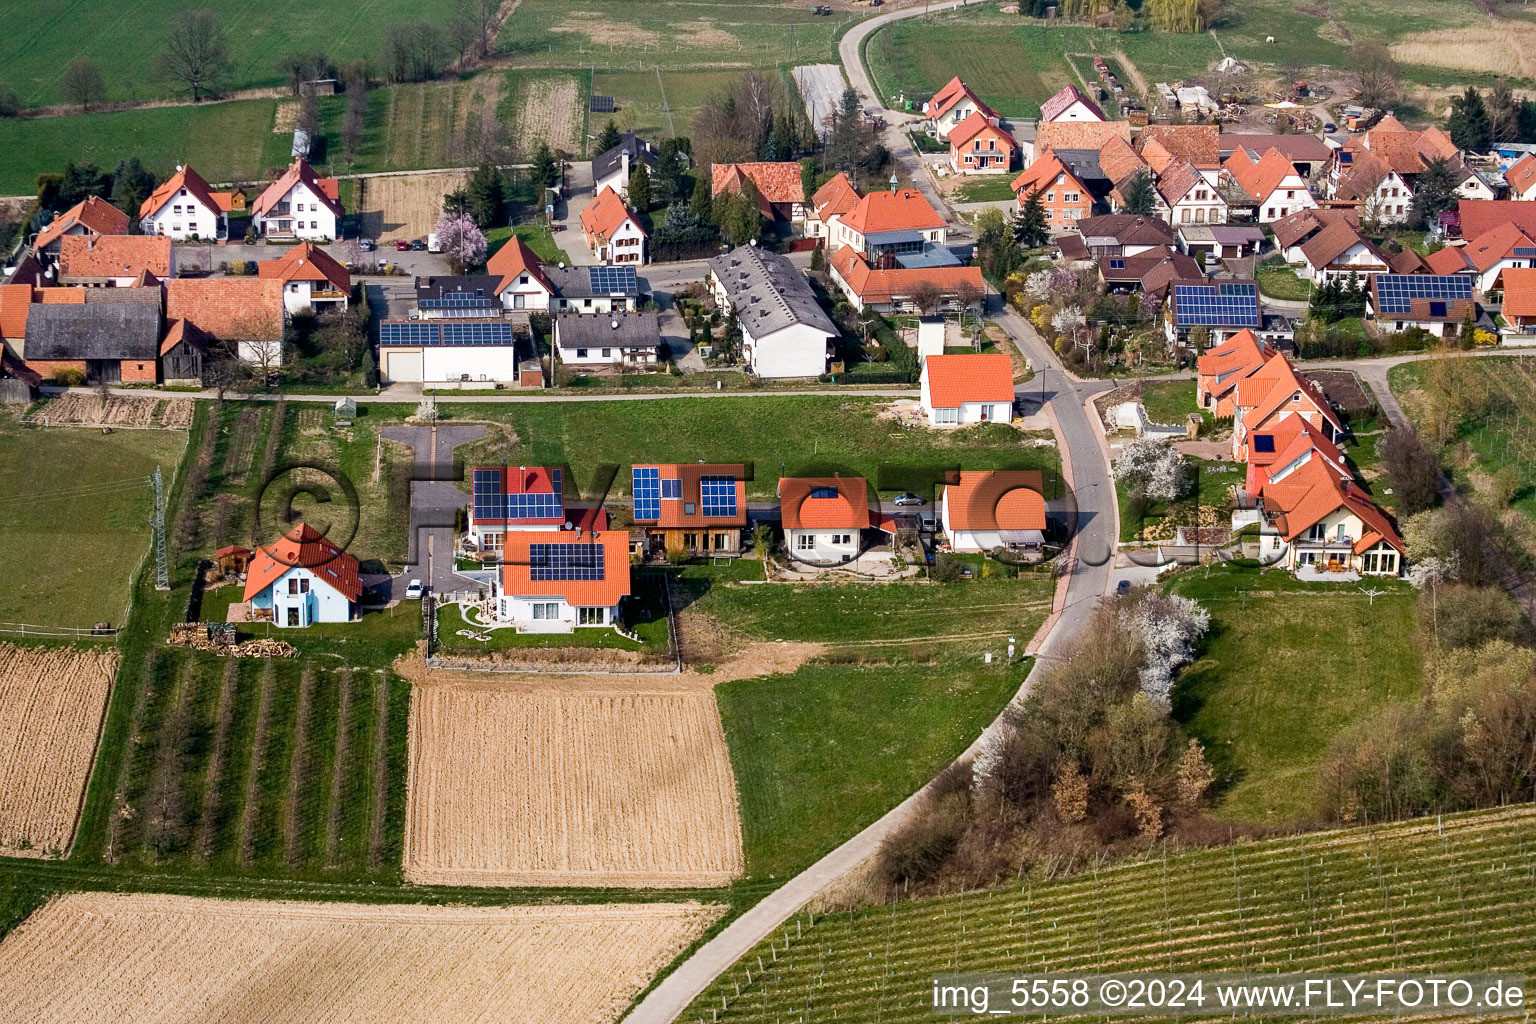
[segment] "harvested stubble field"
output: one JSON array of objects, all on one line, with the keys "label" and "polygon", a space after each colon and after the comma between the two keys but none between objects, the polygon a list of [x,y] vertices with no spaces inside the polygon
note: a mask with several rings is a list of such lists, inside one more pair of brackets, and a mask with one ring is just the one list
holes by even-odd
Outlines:
[{"label": "harvested stubble field", "polygon": [[71,648],[21,647],[0,644],[0,852],[14,856],[57,856],[67,851],[72,841],[118,659],[115,648],[97,651]]},{"label": "harvested stubble field", "polygon": [[118,428],[150,428],[187,429],[191,426],[194,403],[193,399],[113,396],[104,399],[97,394],[66,393],[42,405],[29,419],[30,423],[47,426],[68,425],[107,426]]},{"label": "harvested stubble field", "polygon": [[870,909],[803,916],[774,936],[773,965],[765,942],[725,973],[679,1018],[686,1023],[875,1020],[891,1022],[932,1020],[931,978],[935,973],[1010,970],[1037,972],[1295,972],[1530,971],[1536,968],[1536,906],[1529,897],[1536,860],[1536,806],[1526,806],[1182,852],[1156,846],[1140,859],[1053,879],[1035,875],[1002,889],[900,903]]},{"label": "harvested stubble field", "polygon": [[674,677],[629,685],[569,677],[532,683],[435,673],[412,687],[404,875],[411,882],[460,885],[544,885],[666,887],[723,885],[743,873],[744,861],[735,780],[710,682]]},{"label": "harvested stubble field", "polygon": [[514,122],[517,134],[515,151],[526,156],[533,153],[541,141],[547,142],[552,150],[578,154],[584,151],[582,135],[584,124],[582,108],[585,104],[583,82],[572,74],[536,75],[525,73],[517,81],[517,110]]},{"label": "harvested stubble field", "polygon": [[602,1024],[613,1020],[654,975],[717,919],[724,908],[694,903],[484,908],[214,900],[175,896],[86,893],[58,897],[34,913],[0,945],[0,1019],[12,1022],[117,1022],[189,1020],[212,1022],[369,1022],[543,1024],[555,1020]]},{"label": "harvested stubble field", "polygon": [[1440,29],[1412,34],[1391,46],[1393,57],[1406,64],[1452,69],[1463,72],[1479,72],[1519,79],[1536,79],[1536,25],[1506,22],[1478,26]]},{"label": "harvested stubble field", "polygon": [[395,174],[357,179],[358,215],[362,234],[383,241],[423,238],[431,231],[442,211],[443,196],[463,186],[467,180],[467,171],[442,171]]}]

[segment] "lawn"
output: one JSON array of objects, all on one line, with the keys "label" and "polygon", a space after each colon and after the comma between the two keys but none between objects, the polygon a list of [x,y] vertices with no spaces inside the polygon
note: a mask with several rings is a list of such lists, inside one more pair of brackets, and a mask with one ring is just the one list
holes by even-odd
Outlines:
[{"label": "lawn", "polygon": [[133,575],[149,550],[152,492],[148,478],[160,465],[168,486],[188,437],[184,430],[119,430],[105,436],[97,429],[65,427],[31,428],[21,426],[13,412],[0,413],[0,621],[79,627],[105,621],[122,626]]},{"label": "lawn", "polygon": [[558,247],[548,227],[543,222],[489,229],[486,233],[488,258],[505,245],[508,239],[515,235],[521,238],[542,261],[554,263],[571,263],[570,257]]},{"label": "lawn", "polygon": [[[191,164],[211,183],[259,179],[268,167],[287,163],[291,138],[272,134],[275,100],[250,100],[224,103],[30,119],[0,120],[0,150],[11,155],[0,166],[0,194],[35,194],[39,173],[61,172],[68,161],[93,161],[108,171],[120,160],[136,154],[162,179],[174,173],[176,164]],[[0,24],[8,16],[0,12]]]},{"label": "lawn", "polygon": [[213,7],[198,0],[147,0],[129,5],[109,0],[81,0],[72,4],[45,6],[23,3],[0,4],[0,66],[6,67],[5,79],[27,103],[59,103],[58,84],[63,68],[78,57],[93,60],[105,76],[109,100],[125,100],[172,95],[175,89],[156,78],[152,69],[166,26],[183,13],[211,9],[220,14],[233,67],[226,86],[234,89],[287,84],[278,62],[288,55],[323,49],[338,65],[355,58],[377,61],[384,35],[391,25],[423,18],[446,25],[459,6],[452,0],[378,0],[362,5],[347,0],[279,0],[256,7]]},{"label": "lawn", "polygon": [[1206,507],[1216,509],[1216,523],[1221,526],[1228,522],[1227,513],[1231,506],[1232,486],[1242,484],[1245,474],[1242,465],[1187,457],[1186,461],[1198,475],[1198,505],[1194,500],[1186,499],[1172,505],[1162,502],[1149,503],[1139,521],[1132,516],[1129,487],[1116,482],[1121,542],[1144,541],[1169,541],[1174,540],[1177,526],[1196,526],[1199,508]]},{"label": "lawn", "polygon": [[933,664],[809,665],[789,674],[726,683],[716,690],[741,801],[743,835],[750,877],[784,879],[813,862],[913,792],[962,751],[997,714],[1019,686],[1024,668],[980,665],[976,659],[942,659]]},{"label": "lawn", "polygon": [[[530,648],[605,648],[656,654],[667,654],[670,643],[662,576],[653,572],[634,571],[632,575],[632,589],[635,600],[626,607],[627,627],[641,636],[639,644],[608,628],[580,628],[570,633],[521,633],[511,628],[489,629],[466,621],[458,605],[442,606],[438,612],[438,647],[443,651],[478,652]],[[488,637],[484,642],[456,635],[463,628]]]},{"label": "lawn", "polygon": [[[1169,585],[1172,591],[1198,600],[1212,615],[1212,628],[1196,662],[1184,671],[1174,688],[1174,716],[1203,743],[1217,776],[1216,816],[1235,821],[1282,826],[1310,818],[1315,810],[1318,769],[1334,737],[1356,723],[1368,721],[1391,704],[1419,699],[1425,686],[1421,653],[1416,642],[1415,593],[1406,583],[1376,579],[1361,587],[1298,582],[1286,572],[1227,566],[1183,572]],[[1383,591],[1373,597],[1362,590]]]},{"label": "lawn", "polygon": [[[741,70],[657,70],[649,64],[646,70],[598,70],[593,74],[592,94],[614,96],[617,109],[611,116],[621,130],[633,131],[647,138],[654,138],[689,134],[692,118],[711,95],[722,92],[741,78]],[[595,136],[606,125],[607,115],[594,114],[589,116],[589,132]]]},{"label": "lawn", "polygon": [[1188,414],[1202,412],[1196,402],[1196,388],[1194,380],[1149,382],[1143,385],[1141,400],[1151,421],[1158,424],[1171,425],[1182,425]]},{"label": "lawn", "polygon": [[1302,278],[1279,258],[1275,257],[1265,261],[1256,268],[1257,281],[1261,292],[1268,297],[1283,300],[1307,300],[1311,293],[1310,282]]},{"label": "lawn", "polygon": [[951,198],[957,202],[1007,201],[1016,199],[1010,185],[1016,174],[964,178],[958,186]]}]

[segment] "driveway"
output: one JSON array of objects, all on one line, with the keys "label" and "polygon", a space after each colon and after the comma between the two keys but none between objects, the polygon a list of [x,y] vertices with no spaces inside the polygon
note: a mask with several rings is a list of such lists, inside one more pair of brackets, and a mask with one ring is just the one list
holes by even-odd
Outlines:
[{"label": "driveway", "polygon": [[481,438],[487,433],[484,425],[455,425],[425,426],[397,425],[382,428],[383,438],[409,445],[414,453],[410,493],[410,520],[407,565],[393,583],[393,598],[403,598],[405,585],[412,579],[422,579],[433,593],[465,589],[471,584],[454,572],[455,519],[457,510],[467,504],[467,495],[455,485],[468,473],[464,467],[455,465],[454,449]]},{"label": "driveway", "polygon": [[555,211],[561,229],[553,233],[556,245],[566,253],[573,265],[591,265],[598,263],[586,243],[581,230],[580,214],[595,197],[592,165],[589,160],[569,163],[565,170],[565,192]]},{"label": "driveway", "polygon": [[813,132],[819,137],[823,134],[824,127],[837,108],[846,85],[841,68],[835,64],[816,64],[792,68],[792,76],[807,107]]}]

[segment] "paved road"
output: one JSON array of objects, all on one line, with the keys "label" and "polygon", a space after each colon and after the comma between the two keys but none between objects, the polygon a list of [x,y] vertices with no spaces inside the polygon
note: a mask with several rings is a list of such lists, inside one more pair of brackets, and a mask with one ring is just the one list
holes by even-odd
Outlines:
[{"label": "paved road", "polygon": [[[1093,394],[1112,386],[1105,382],[1075,382],[1064,371],[1058,359],[1024,319],[1006,309],[995,315],[1039,372],[1027,389],[1027,397],[1043,394],[1061,432],[1063,470],[1075,492],[1079,509],[1077,542],[1070,555],[1063,555],[1070,567],[1067,595],[1059,619],[1041,646],[1030,674],[1022,683],[1020,693],[1027,692],[1040,665],[1057,656],[1077,636],[1113,578],[1112,556],[1117,529],[1114,496],[1103,447],[1083,403]],[[695,952],[651,991],[625,1018],[624,1024],[672,1024],[709,984],[819,894],[872,857],[886,837],[905,821],[923,794],[919,791],[754,906]],[[1000,726],[1000,715],[961,756],[962,761],[974,757]]]}]

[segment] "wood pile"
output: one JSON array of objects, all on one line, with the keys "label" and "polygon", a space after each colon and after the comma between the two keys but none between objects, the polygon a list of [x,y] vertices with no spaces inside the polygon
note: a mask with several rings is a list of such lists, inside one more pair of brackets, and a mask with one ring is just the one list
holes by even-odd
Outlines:
[{"label": "wood pile", "polygon": [[241,658],[294,657],[298,650],[286,641],[270,638],[258,638],[232,644],[220,642],[209,635],[206,623],[183,623],[173,626],[168,640],[169,644],[216,654]]}]

